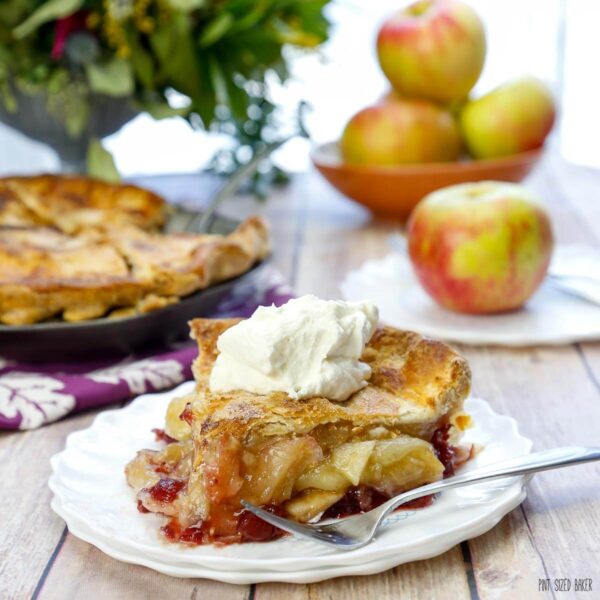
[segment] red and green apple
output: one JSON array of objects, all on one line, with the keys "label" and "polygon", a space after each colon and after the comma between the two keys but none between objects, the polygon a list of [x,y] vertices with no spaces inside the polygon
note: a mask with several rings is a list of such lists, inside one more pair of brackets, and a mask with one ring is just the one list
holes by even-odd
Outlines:
[{"label": "red and green apple", "polygon": [[425,100],[408,100],[399,98],[394,95],[388,95],[378,103],[362,110],[352,117],[345,128],[340,141],[340,151],[344,160],[349,163],[371,165],[396,165],[410,163],[443,162],[456,160],[459,156],[462,144],[457,123],[451,114],[445,109]]},{"label": "red and green apple", "polygon": [[537,197],[521,185],[490,181],[456,185],[433,192],[417,205],[408,222],[408,242],[410,258],[417,277],[424,288],[440,305],[458,312],[474,314],[496,313],[515,309],[523,305],[539,287],[545,277],[551,256],[553,240],[550,218]]},{"label": "red and green apple", "polygon": [[458,0],[419,0],[389,17],[383,24],[377,37],[377,51],[380,65],[384,73],[398,93],[404,96],[425,98],[442,103],[449,103],[463,100],[478,80],[483,67],[486,53],[486,42],[483,24],[475,11],[468,5]]},{"label": "red and green apple", "polygon": [[523,77],[506,83],[478,99],[466,103],[460,114],[460,125],[468,150],[474,158],[490,158],[511,155],[534,149],[542,146],[555,121],[555,107],[552,95],[547,87],[540,81],[532,77]]}]

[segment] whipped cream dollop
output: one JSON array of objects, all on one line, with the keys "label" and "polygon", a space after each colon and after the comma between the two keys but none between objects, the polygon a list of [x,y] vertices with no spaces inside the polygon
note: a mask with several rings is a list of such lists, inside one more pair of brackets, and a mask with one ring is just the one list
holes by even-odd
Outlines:
[{"label": "whipped cream dollop", "polygon": [[288,301],[284,306],[259,307],[250,318],[242,321],[221,334],[217,343],[219,352],[209,380],[210,390],[216,392],[243,390],[262,395],[277,391],[284,392],[294,399],[308,398],[318,396],[337,401],[347,400],[353,393],[365,386],[372,369],[359,358],[376,328],[378,319],[378,308],[370,302],[325,301],[309,295]]}]

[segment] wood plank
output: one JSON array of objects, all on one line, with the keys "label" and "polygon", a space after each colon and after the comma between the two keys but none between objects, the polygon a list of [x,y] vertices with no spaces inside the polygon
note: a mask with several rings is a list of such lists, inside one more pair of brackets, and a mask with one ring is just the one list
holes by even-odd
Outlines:
[{"label": "wood plank", "polygon": [[489,532],[468,542],[478,595],[481,599],[510,597],[517,600],[531,598],[538,592],[538,577],[543,578],[547,576],[542,558],[532,540],[523,509],[519,507],[507,515]]},{"label": "wood plank", "polygon": [[[522,508],[522,516],[515,510],[503,526],[469,542],[478,592],[481,598],[498,598],[505,594],[512,598],[531,598],[538,590],[538,578],[589,577],[600,581],[600,498],[597,492],[600,465],[594,464],[536,475],[529,487],[527,499]],[[473,367],[474,394],[487,399],[497,411],[515,417],[523,434],[533,439],[537,449],[568,445],[597,445],[600,416],[600,392],[591,379],[580,355],[572,345],[555,348],[505,349],[501,348],[461,348]]]},{"label": "wood plank", "polygon": [[62,600],[73,599],[92,600],[96,599],[143,600],[154,598],[165,600],[188,597],[192,600],[240,600],[248,598],[250,586],[231,585],[203,579],[191,579],[170,577],[141,566],[126,564],[112,559],[94,547],[69,534],[38,596],[39,600]]},{"label": "wood plank", "polygon": [[257,584],[255,592],[254,600],[278,600],[282,598],[289,600],[346,600],[350,598],[365,599],[390,600],[400,598],[404,600],[438,599],[449,598],[458,600],[471,598],[461,550],[458,546],[444,554],[432,559],[406,564],[376,575],[338,578],[303,586],[277,583]]},{"label": "wood plank", "polygon": [[361,265],[365,260],[384,257],[389,251],[386,241],[389,235],[395,231],[394,225],[383,223],[375,223],[369,227],[359,227],[351,231],[345,231],[343,237],[327,230],[311,229],[305,233],[305,240],[306,248],[299,259],[299,267],[296,277],[295,291],[298,295],[309,294],[315,294],[322,298],[333,299],[341,297],[339,285],[347,272]]},{"label": "wood plank", "polygon": [[65,437],[71,432],[87,426],[95,415],[95,411],[86,413],[37,430],[26,432],[4,433],[0,435],[0,460],[3,484],[0,488],[0,505],[2,509],[2,525],[0,529],[0,598],[25,598],[31,596],[64,532],[65,524],[50,508],[51,493],[47,485],[50,472],[49,458],[64,447]]},{"label": "wood plank", "polygon": [[[555,210],[560,210],[560,216],[554,216],[554,222],[560,222],[561,241],[572,243],[584,243],[600,248],[600,202],[598,202],[598,190],[600,186],[600,174],[598,170],[571,164],[554,158],[552,162],[552,169],[548,169],[549,186],[555,191],[556,201],[553,206]],[[592,380],[600,387],[600,344],[588,342],[579,344],[577,348]]]},{"label": "wood plank", "polygon": [[368,212],[359,205],[337,195],[333,195],[324,182],[308,176],[306,182],[307,213],[302,250],[298,263],[295,290],[298,295],[314,294],[326,299],[341,298],[339,284],[347,273],[369,259],[382,257],[389,251],[388,240],[389,235],[399,230],[399,225],[395,222],[372,219]]}]

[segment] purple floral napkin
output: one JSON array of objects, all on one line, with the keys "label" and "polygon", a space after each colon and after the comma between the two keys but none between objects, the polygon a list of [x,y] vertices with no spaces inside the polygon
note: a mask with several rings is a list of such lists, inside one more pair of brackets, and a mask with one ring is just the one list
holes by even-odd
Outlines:
[{"label": "purple floral napkin", "polygon": [[[71,413],[124,401],[139,394],[167,389],[191,378],[191,364],[197,353],[196,344],[187,341],[166,349],[159,354],[130,356],[119,361],[98,361],[81,363],[30,365],[0,358],[0,429],[33,429],[55,421]],[[291,291],[277,271],[271,267],[265,267],[257,277],[236,286],[231,295],[224,300],[209,317],[250,316],[259,305],[282,304],[292,297]]]}]

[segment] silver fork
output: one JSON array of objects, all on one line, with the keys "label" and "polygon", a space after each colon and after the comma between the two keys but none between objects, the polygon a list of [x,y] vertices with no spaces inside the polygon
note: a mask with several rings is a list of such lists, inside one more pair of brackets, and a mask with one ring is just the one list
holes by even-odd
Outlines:
[{"label": "silver fork", "polygon": [[458,475],[402,493],[374,509],[366,513],[336,520],[328,523],[302,524],[277,516],[243,500],[242,503],[246,509],[267,522],[281,529],[296,535],[310,539],[341,550],[355,550],[371,542],[387,515],[402,504],[421,497],[450,489],[496,479],[528,474],[588,462],[600,460],[600,448],[564,447],[534,453],[493,464],[462,475]]}]

